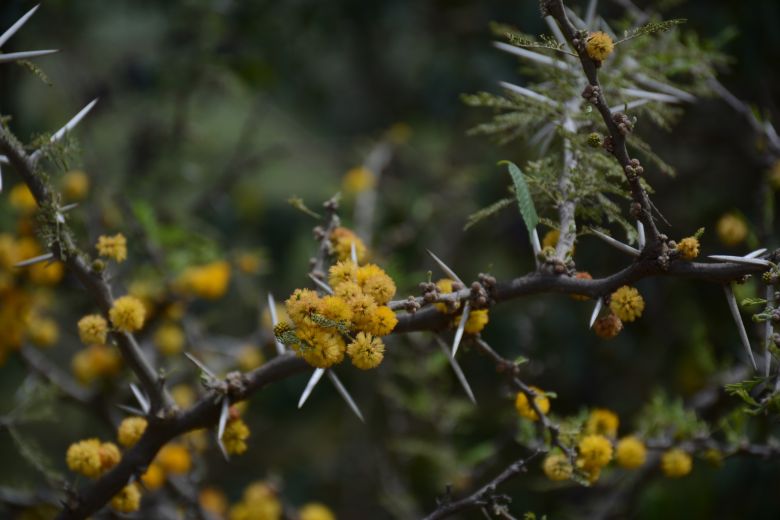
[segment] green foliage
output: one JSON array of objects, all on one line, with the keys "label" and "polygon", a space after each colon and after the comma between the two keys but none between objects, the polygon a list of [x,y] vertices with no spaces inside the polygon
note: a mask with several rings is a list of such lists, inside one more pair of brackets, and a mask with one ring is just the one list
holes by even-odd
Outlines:
[{"label": "green foliage", "polygon": [[615,43],[616,45],[640,36],[651,35],[662,32],[670,31],[677,26],[688,22],[684,19],[671,19],[673,20],[657,21],[652,21],[646,24],[624,32],[624,37]]},{"label": "green foliage", "polygon": [[532,197],[524,176],[520,169],[514,163],[507,161],[502,161],[498,164],[506,164],[513,182],[516,199],[520,213],[530,234],[538,226],[539,221]]},{"label": "green foliage", "polygon": [[706,435],[709,431],[707,424],[696,416],[695,412],[686,408],[681,398],[671,398],[662,391],[657,391],[644,408],[640,411],[637,423],[637,430],[639,434],[647,438],[669,437],[674,440],[684,440],[700,435]]}]

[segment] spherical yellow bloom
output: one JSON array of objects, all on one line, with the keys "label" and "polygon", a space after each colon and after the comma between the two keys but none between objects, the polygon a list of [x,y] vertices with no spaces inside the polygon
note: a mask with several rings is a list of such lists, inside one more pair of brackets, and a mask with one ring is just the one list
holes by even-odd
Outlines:
[{"label": "spherical yellow bloom", "polygon": [[187,473],[191,467],[191,457],[189,452],[186,447],[180,444],[173,443],[169,443],[160,450],[155,460],[166,472],[174,474],[180,474]]},{"label": "spherical yellow bloom", "polygon": [[79,473],[90,478],[96,478],[101,474],[102,468],[100,452],[100,441],[97,439],[88,439],[70,445],[66,454],[66,460],[69,470]]},{"label": "spherical yellow bloom", "polygon": [[595,334],[602,339],[611,339],[617,336],[622,331],[623,327],[622,321],[615,315],[610,313],[610,314],[601,317],[595,321],[593,328]]},{"label": "spherical yellow bloom", "polygon": [[78,328],[79,336],[82,342],[87,345],[94,344],[105,344],[108,330],[108,324],[103,316],[97,314],[93,314],[82,317],[77,324]]},{"label": "spherical yellow bloom", "polygon": [[92,344],[87,348],[80,351],[73,357],[71,364],[71,368],[76,378],[83,384],[87,385],[97,378],[103,376],[112,376],[119,372],[121,368],[121,358],[116,350],[101,344]]},{"label": "spherical yellow bloom", "polygon": [[356,328],[361,329],[366,329],[370,328],[371,321],[376,313],[378,308],[377,304],[373,298],[364,294],[355,297],[349,301],[350,306],[352,310],[353,316],[352,320]]},{"label": "spherical yellow bloom", "polygon": [[34,211],[37,207],[36,200],[26,184],[22,183],[18,183],[9,191],[9,202],[11,206],[20,211],[26,213]]},{"label": "spherical yellow bloom", "polygon": [[545,248],[549,247],[554,249],[556,246],[560,236],[560,231],[556,229],[550,229],[544,236],[542,240],[542,247]]},{"label": "spherical yellow bloom", "polygon": [[313,312],[318,312],[320,305],[320,299],[316,292],[308,289],[296,289],[290,297],[285,302],[287,313],[296,325],[301,325],[305,323],[305,319],[309,317]]},{"label": "spherical yellow bloom", "polygon": [[638,438],[634,436],[628,436],[623,438],[617,443],[615,457],[618,464],[622,467],[628,469],[635,469],[645,464],[647,451],[643,442]]},{"label": "spherical yellow bloom", "polygon": [[[518,392],[515,401],[515,406],[520,416],[533,421],[539,420],[539,416],[530,404],[526,394],[522,392]],[[550,403],[549,398],[545,395],[544,391],[537,387],[532,386],[530,387],[535,393],[534,402],[542,414],[548,414],[550,407]]]},{"label": "spherical yellow bloom", "polygon": [[59,329],[57,324],[54,320],[43,318],[36,318],[29,321],[28,325],[28,329],[30,340],[36,345],[42,347],[49,347],[56,343],[59,333]]},{"label": "spherical yellow bloom", "polygon": [[349,323],[352,319],[352,310],[349,304],[342,298],[332,295],[321,298],[318,312],[322,315],[331,320],[336,321]]},{"label": "spherical yellow bloom", "polygon": [[608,437],[616,437],[619,424],[619,418],[615,413],[609,410],[597,408],[591,411],[585,426],[585,431],[590,434],[597,434],[604,435]]},{"label": "spherical yellow bloom", "polygon": [[373,188],[376,182],[376,177],[371,170],[363,166],[360,167],[352,168],[345,174],[342,180],[342,189],[346,195],[353,195],[367,190]]},{"label": "spherical yellow bloom", "polygon": [[343,339],[339,333],[333,331],[314,326],[304,326],[297,328],[296,333],[297,337],[301,340],[301,344],[294,347],[307,363],[318,368],[327,368],[342,361],[346,347]]},{"label": "spherical yellow bloom", "polygon": [[662,455],[661,462],[661,468],[665,475],[671,478],[680,478],[690,473],[692,466],[692,459],[690,455],[681,449],[674,448],[667,451]]},{"label": "spherical yellow bloom", "polygon": [[185,342],[185,336],[183,330],[178,325],[171,323],[165,323],[157,329],[153,337],[153,342],[159,352],[164,355],[169,356],[179,354],[183,349]]},{"label": "spherical yellow bloom", "polygon": [[220,490],[213,487],[204,487],[199,491],[198,499],[200,506],[207,511],[219,518],[223,518],[228,508],[228,501],[225,493]]},{"label": "spherical yellow bloom", "polygon": [[183,409],[188,408],[194,404],[196,397],[196,392],[188,385],[183,383],[174,386],[171,390],[171,395],[176,405]]},{"label": "spherical yellow bloom", "polygon": [[229,513],[229,520],[279,520],[282,516],[282,506],[275,493],[271,487],[262,482],[256,482],[246,488],[243,495],[243,500],[232,507]]},{"label": "spherical yellow bloom", "polygon": [[335,516],[328,507],[320,503],[308,503],[301,507],[298,516],[299,520],[336,520]]},{"label": "spherical yellow bloom", "polygon": [[120,233],[113,236],[109,236],[103,235],[99,236],[98,241],[96,245],[99,255],[106,258],[110,258],[118,262],[124,261],[127,257],[127,245],[126,238]]},{"label": "spherical yellow bloom", "polygon": [[372,264],[358,268],[357,275],[358,284],[365,294],[369,295],[375,300],[378,305],[384,305],[392,299],[396,292],[396,286],[393,280],[380,268]]},{"label": "spherical yellow bloom", "polygon": [[380,306],[371,317],[369,322],[365,328],[365,330],[375,336],[384,336],[390,334],[397,324],[398,320],[394,311],[386,306]]},{"label": "spherical yellow bloom", "polygon": [[241,418],[237,418],[229,421],[226,425],[222,439],[222,442],[228,454],[235,455],[243,454],[247,449],[246,439],[250,436],[250,431],[248,427]]},{"label": "spherical yellow bloom", "polygon": [[[489,320],[488,310],[484,309],[474,310],[470,311],[469,315],[464,328],[464,331],[469,334],[476,334],[482,331],[488,322]],[[460,323],[462,314],[454,318],[454,326],[457,327]]]},{"label": "spherical yellow bloom", "polygon": [[141,329],[144,324],[146,314],[146,310],[141,301],[132,296],[124,296],[114,301],[113,305],[109,312],[110,319],[115,328],[123,332],[133,332]]},{"label": "spherical yellow bloom", "polygon": [[339,297],[351,304],[352,300],[358,297],[363,295],[362,290],[356,282],[344,282],[334,287],[334,295]]},{"label": "spherical yellow bloom", "polygon": [[631,322],[640,317],[645,307],[645,302],[637,289],[627,286],[622,286],[611,295],[610,308],[615,315],[622,321],[627,322]]},{"label": "spherical yellow bloom", "polygon": [[343,283],[348,282],[356,282],[358,269],[356,265],[350,260],[343,260],[336,263],[329,268],[329,284],[334,290]]},{"label": "spherical yellow bloom", "polygon": [[722,243],[727,246],[734,246],[739,244],[744,241],[748,233],[748,229],[744,219],[736,214],[730,213],[722,216],[718,221],[716,225],[716,231],[719,238]]},{"label": "spherical yellow bloom", "polygon": [[62,191],[64,198],[68,201],[78,201],[84,199],[88,193],[90,184],[89,179],[85,172],[78,170],[71,170],[62,177]]},{"label": "spherical yellow bloom", "polygon": [[264,357],[259,348],[253,345],[243,345],[237,353],[236,359],[239,370],[246,372],[253,370],[262,365],[264,361]]},{"label": "spherical yellow bloom", "polygon": [[603,61],[614,51],[614,44],[612,39],[608,34],[598,31],[589,34],[586,40],[586,51],[589,57],[598,61]]},{"label": "spherical yellow bloom", "polygon": [[354,244],[358,263],[363,262],[367,254],[367,250],[362,240],[349,229],[342,227],[337,227],[332,232],[330,238],[333,251],[338,260],[347,260],[351,258],[351,254],[352,244]]},{"label": "spherical yellow bloom", "polygon": [[257,274],[260,272],[262,264],[261,257],[255,253],[245,252],[238,255],[235,260],[236,265],[241,272],[248,275]]},{"label": "spherical yellow bloom", "polygon": [[578,467],[582,472],[587,480],[589,484],[593,484],[600,478],[602,467],[600,466],[584,466],[581,460],[578,460],[577,463]]},{"label": "spherical yellow bloom", "polygon": [[118,441],[123,447],[127,448],[131,447],[137,443],[145,432],[148,424],[146,418],[135,416],[123,419],[118,428],[117,435]]},{"label": "spherical yellow bloom", "polygon": [[63,278],[65,269],[61,261],[53,261],[51,262],[41,262],[31,265],[27,270],[27,274],[31,282],[35,284],[49,286],[59,283]]},{"label": "spherical yellow bloom", "polygon": [[226,293],[229,285],[230,277],[230,264],[226,261],[217,261],[205,265],[190,267],[185,270],[177,279],[175,285],[178,290],[186,294],[197,296],[206,299],[219,299]]},{"label": "spherical yellow bloom", "polygon": [[681,258],[688,260],[692,260],[698,256],[700,252],[700,247],[699,240],[695,237],[686,237],[681,240],[677,245],[677,250],[680,254]]},{"label": "spherical yellow bloom", "polygon": [[133,483],[126,486],[116,495],[111,499],[111,507],[119,513],[129,513],[137,511],[140,508],[141,494],[137,484]]},{"label": "spherical yellow bloom", "polygon": [[148,490],[153,491],[162,487],[165,482],[165,472],[159,464],[151,463],[141,477],[141,480],[143,484]]},{"label": "spherical yellow bloom", "polygon": [[592,434],[584,436],[578,445],[579,451],[579,461],[583,468],[600,468],[606,466],[612,458],[613,450],[611,443],[605,436]]},{"label": "spherical yellow bloom", "polygon": [[557,481],[561,481],[569,479],[573,472],[573,468],[567,456],[561,453],[551,453],[544,459],[542,467],[545,474],[550,480]]},{"label": "spherical yellow bloom", "polygon": [[[454,281],[448,278],[444,278],[436,281],[436,286],[440,294],[449,294],[453,292]],[[443,303],[436,303],[435,306],[439,312],[446,313],[456,310],[460,307],[460,302],[457,302],[453,308],[449,307]]]},{"label": "spherical yellow bloom", "polygon": [[347,352],[351,358],[353,365],[360,369],[365,370],[371,369],[377,367],[383,360],[385,348],[381,340],[363,332],[359,332],[351,343],[347,347]]}]

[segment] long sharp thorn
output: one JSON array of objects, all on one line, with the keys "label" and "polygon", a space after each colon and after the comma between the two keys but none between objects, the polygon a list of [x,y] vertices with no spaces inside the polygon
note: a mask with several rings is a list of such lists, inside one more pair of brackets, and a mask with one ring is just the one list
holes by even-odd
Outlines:
[{"label": "long sharp thorn", "polygon": [[770,267],[772,264],[768,261],[763,259],[755,258],[747,258],[739,256],[725,255],[709,255],[708,257],[714,260],[725,262],[731,262],[749,265],[753,265],[766,267]]},{"label": "long sharp thorn", "polygon": [[9,164],[10,162],[7,156],[5,155],[0,155],[0,164]]},{"label": "long sharp thorn", "polygon": [[637,221],[638,244],[640,250],[644,249],[646,242],[645,231],[643,223],[641,221]]},{"label": "long sharp thorn", "polygon": [[594,20],[596,8],[598,0],[590,0],[586,10],[585,19],[586,28],[590,28]]},{"label": "long sharp thorn", "polygon": [[356,265],[358,265],[358,259],[355,242],[353,241],[351,244],[350,248],[351,258],[352,262]]},{"label": "long sharp thorn", "polygon": [[63,213],[70,211],[78,207],[80,205],[77,203],[73,203],[66,205],[59,208],[59,211]]},{"label": "long sharp thorn", "polygon": [[589,328],[592,328],[602,308],[603,304],[603,299],[599,298],[596,302],[595,306],[592,313],[589,324]]},{"label": "long sharp thorn", "polygon": [[642,106],[650,102],[650,99],[637,99],[629,102],[617,105],[609,108],[612,112],[619,111],[628,110]]},{"label": "long sharp thorn", "polygon": [[89,103],[80,111],[64,126],[54,134],[51,138],[51,142],[55,142],[60,140],[65,134],[73,129],[92,109],[98,101],[97,97]]},{"label": "long sharp thorn", "polygon": [[768,250],[766,248],[762,248],[751,252],[752,253],[745,254],[743,258],[756,258]]},{"label": "long sharp thorn", "polygon": [[313,390],[324,374],[326,369],[317,368],[312,374],[299,400],[298,405],[298,409],[302,408],[302,407],[311,394]]},{"label": "long sharp thorn", "polygon": [[150,411],[150,404],[148,400],[144,394],[134,383],[130,383],[130,387],[135,397],[139,403],[145,415]]},{"label": "long sharp thorn", "polygon": [[[275,327],[278,323],[278,318],[276,310],[276,305],[272,293],[268,292],[268,303],[269,311],[271,316],[272,324]],[[278,356],[282,354],[286,351],[284,344],[279,341],[275,339],[275,344]]]},{"label": "long sharp thorn", "polygon": [[51,253],[45,253],[47,254],[40,255],[20,262],[14,265],[18,268],[27,266],[42,262],[48,261],[54,258],[54,255]]},{"label": "long sharp thorn", "polygon": [[610,245],[621,251],[633,256],[639,256],[640,251],[609,236],[595,229],[592,229],[592,232],[598,237]]},{"label": "long sharp thorn", "polygon": [[356,403],[336,374],[332,370],[328,370],[327,374],[331,382],[342,397],[361,422],[365,422],[364,418]]},{"label": "long sharp thorn", "polygon": [[463,308],[463,312],[457,329],[454,336],[451,352],[451,357],[454,358],[456,354],[464,333],[465,327],[469,317],[470,309],[470,301],[467,300]]},{"label": "long sharp thorn", "polygon": [[216,379],[216,375],[207,367],[199,360],[189,353],[185,353],[185,356],[203,372],[212,378]]},{"label": "long sharp thorn", "polygon": [[8,29],[0,36],[0,48],[17,32],[38,9],[41,4],[37,4],[25,14],[20,18]]},{"label": "long sharp thorn", "polygon": [[439,336],[435,336],[435,338],[445,356],[446,356],[458,380],[472,403],[476,405],[476,400],[472,390],[461,368],[456,359],[450,355],[446,344]]},{"label": "long sharp thorn", "polygon": [[122,404],[116,404],[115,406],[133,415],[139,416],[143,416],[144,412],[140,409]]},{"label": "long sharp thorn", "polygon": [[59,52],[58,50],[54,49],[46,49],[48,50],[25,51],[13,53],[0,54],[0,63],[14,62],[15,61],[33,58],[53,54]]},{"label": "long sharp thorn", "polygon": [[501,42],[493,42],[494,47],[517,56],[547,65],[550,65],[563,70],[569,70],[569,65],[561,61],[542,54]]},{"label": "long sharp thorn", "polygon": [[747,335],[744,324],[740,315],[736,299],[731,284],[728,284],[723,286],[729,308],[733,318],[737,326],[741,341],[749,357],[754,370],[757,370],[757,366]]},{"label": "long sharp thorn", "polygon": [[222,439],[225,429],[229,415],[229,399],[225,395],[222,400],[221,410],[218,424],[217,437],[218,439]]},{"label": "long sharp thorn", "polygon": [[539,255],[541,254],[541,246],[537,230],[538,229],[534,228],[531,234],[530,239],[534,256],[534,260],[538,268],[539,259]]},{"label": "long sharp thorn", "polygon": [[456,281],[465,286],[465,285],[462,281],[449,266],[448,266],[437,256],[429,250],[426,250],[429,254],[436,262],[443,271],[452,279]]},{"label": "long sharp thorn", "polygon": [[[771,365],[771,360],[772,356],[769,347],[772,340],[773,325],[771,320],[766,320],[765,325],[765,343],[764,347],[765,351],[765,368],[764,366],[765,377],[769,377]],[[770,285],[766,287],[766,298],[768,307],[772,307],[774,303],[774,287]]]},{"label": "long sharp thorn", "polygon": [[310,278],[317,286],[328,294],[333,294],[333,290],[332,289],[328,284],[314,276],[313,274],[309,273]]},{"label": "long sharp thorn", "polygon": [[499,83],[501,87],[512,92],[544,104],[557,107],[557,103],[548,97],[538,93],[530,89],[506,82],[500,81]]},{"label": "long sharp thorn", "polygon": [[624,88],[619,90],[624,95],[640,99],[646,99],[652,101],[657,101],[667,103],[678,103],[681,101],[676,96],[649,91],[641,89],[628,88]]}]

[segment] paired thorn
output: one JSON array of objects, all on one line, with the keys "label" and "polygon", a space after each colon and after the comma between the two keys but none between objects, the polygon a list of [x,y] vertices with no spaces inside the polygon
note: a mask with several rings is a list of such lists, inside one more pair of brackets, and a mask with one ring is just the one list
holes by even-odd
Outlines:
[{"label": "paired thorn", "polygon": [[591,316],[589,324],[589,328],[592,328],[603,306],[603,300],[602,298],[598,298],[598,300],[597,300]]},{"label": "paired thorn", "polygon": [[446,344],[440,336],[436,335],[435,340],[448,360],[459,382],[472,403],[476,405],[476,400],[472,390],[460,366],[457,361],[449,352]]},{"label": "paired thorn", "polygon": [[151,408],[150,403],[148,399],[144,393],[139,389],[135,383],[130,383],[130,388],[136,399],[140,405],[144,415],[148,414]]},{"label": "paired thorn", "polygon": [[439,266],[445,273],[449,277],[454,280],[458,282],[465,287],[465,285],[455,272],[448,266],[437,256],[431,251],[426,249],[429,254]]},{"label": "paired thorn", "polygon": [[457,329],[454,336],[453,341],[451,352],[451,358],[454,358],[456,354],[464,333],[466,324],[468,320],[471,308],[471,303],[468,299],[464,305],[462,315]]},{"label": "paired thorn", "polygon": [[501,42],[493,42],[494,47],[498,49],[509,53],[519,57],[524,58],[543,64],[553,66],[562,70],[569,70],[570,68],[567,64],[561,61],[542,54]]},{"label": "paired thorn", "polygon": [[[53,143],[57,142],[63,138],[66,134],[75,128],[92,109],[98,101],[98,97],[89,103],[82,109],[51,137],[50,142]],[[30,156],[33,161],[37,160],[40,157],[41,151],[37,150]]]},{"label": "paired thorn", "polygon": [[757,370],[757,365],[748,339],[746,330],[739,311],[735,295],[731,283],[724,286],[725,296],[732,316],[737,326],[741,341],[745,350],[749,357],[754,370]]},{"label": "paired thorn", "polygon": [[0,63],[14,62],[15,61],[33,58],[53,54],[59,52],[57,49],[45,49],[47,50],[25,51],[13,53],[0,54]]},{"label": "paired thorn", "polygon": [[338,392],[361,422],[365,423],[365,420],[361,412],[356,403],[336,374],[331,370],[327,370],[327,375],[331,382],[335,387]]},{"label": "paired thorn", "polygon": [[[276,310],[276,305],[272,293],[268,292],[268,305],[272,323],[274,328],[279,323],[278,316]],[[286,349],[283,343],[282,343],[277,339],[275,337],[275,344],[278,355],[282,355]]]},{"label": "paired thorn", "polygon": [[623,252],[628,254],[632,256],[639,256],[641,252],[637,249],[621,242],[595,229],[590,229],[594,234],[608,244]]},{"label": "paired thorn", "polygon": [[353,241],[351,244],[350,249],[352,263],[353,262],[357,267],[358,263],[358,259],[355,242]]},{"label": "paired thorn", "polygon": [[41,255],[16,263],[15,267],[19,268],[29,266],[37,263],[46,262],[52,260],[54,257],[53,253],[47,253],[42,255]]},{"label": "paired thorn", "polygon": [[320,380],[325,373],[325,369],[320,368],[316,368],[312,374],[303,392],[300,397],[298,404],[298,409],[302,408],[305,403],[311,394],[314,388]]},{"label": "paired thorn", "polygon": [[767,260],[756,258],[740,256],[724,255],[710,255],[707,257],[717,261],[726,262],[731,262],[749,265],[753,265],[765,267],[771,267],[773,264]]},{"label": "paired thorn", "polygon": [[333,294],[333,290],[332,289],[328,284],[314,276],[313,274],[309,273],[309,278],[322,290],[328,294],[332,295]]}]

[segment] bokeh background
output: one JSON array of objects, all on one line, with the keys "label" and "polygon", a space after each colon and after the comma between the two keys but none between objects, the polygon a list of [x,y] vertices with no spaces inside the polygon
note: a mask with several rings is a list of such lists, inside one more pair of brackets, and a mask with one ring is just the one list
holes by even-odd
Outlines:
[{"label": "bokeh background", "polygon": [[[393,153],[381,179],[371,249],[398,283],[400,295],[413,294],[435,267],[424,251],[431,248],[467,279],[487,271],[502,280],[531,270],[531,252],[517,211],[511,210],[464,232],[467,215],[506,195],[508,176],[496,163],[505,158],[521,164],[535,155],[521,140],[502,145],[466,132],[491,114],[463,105],[459,95],[484,90],[498,92],[497,80],[520,81],[515,59],[491,47],[490,21],[501,21],[538,35],[546,30],[536,1],[294,0],[272,2],[257,0],[111,1],[49,0],[2,51],[59,48],[61,53],[35,61],[48,80],[13,64],[0,67],[0,112],[23,140],[56,129],[94,97],[101,100],[77,133],[79,150],[70,160],[91,177],[90,195],[80,210],[79,232],[86,246],[100,233],[122,231],[129,238],[131,258],[116,276],[119,288],[159,267],[171,275],[190,263],[250,253],[261,258],[259,272],[234,274],[229,292],[220,302],[199,303],[191,309],[212,349],[253,335],[267,290],[281,298],[307,283],[308,262],[316,247],[310,232],[316,221],[286,203],[294,195],[314,209],[342,188],[344,173],[363,162],[377,143],[394,135]],[[253,433],[248,454],[228,464],[212,449],[200,474],[204,483],[221,488],[233,502],[249,482],[260,479],[277,481],[284,499],[294,505],[317,499],[327,504],[342,518],[412,518],[432,509],[447,482],[460,492],[474,487],[523,452],[513,441],[517,421],[508,391],[497,383],[491,364],[468,350],[461,359],[480,405],[471,407],[429,336],[416,335],[409,339],[389,338],[387,360],[377,372],[339,371],[366,414],[366,426],[356,421],[330,385],[323,383],[302,411],[294,406],[307,378],[301,375],[253,397],[247,415]],[[506,357],[527,356],[526,380],[558,393],[553,410],[565,415],[591,405],[617,410],[628,432],[634,415],[660,389],[687,399],[707,385],[712,375],[744,360],[719,287],[679,280],[647,280],[638,285],[649,304],[644,317],[611,343],[598,340],[585,329],[591,306],[555,295],[531,298],[496,307],[484,336]],[[768,165],[747,123],[716,98],[692,104],[672,133],[645,127],[642,134],[679,173],[675,180],[650,172],[656,203],[673,225],[666,233],[681,238],[704,226],[703,251],[723,252],[712,229],[721,214],[738,210],[751,224],[750,242],[728,251],[746,251],[753,243],[776,248],[774,196],[765,183]],[[780,470],[775,462],[729,460],[720,470],[697,463],[693,475],[679,482],[656,475],[623,496],[626,507],[604,507],[621,475],[594,489],[550,486],[536,470],[506,486],[516,512],[533,511],[555,518],[594,518],[592,507],[618,518],[778,518]],[[728,88],[776,121],[780,96],[780,4],[774,1],[692,0],[688,2],[637,2],[639,6],[669,4],[668,17],[688,18],[684,30],[721,42],[733,61],[720,78]],[[63,471],[66,445],[85,436],[112,436],[105,426],[73,405],[61,404],[56,424],[33,425],[25,430]],[[89,310],[89,301],[68,278],[55,291],[63,337],[49,355],[65,368],[78,345],[74,309]],[[0,486],[40,486],[40,479],[0,428]],[[601,277],[623,266],[626,260],[591,237],[577,242],[577,266]],[[26,374],[20,361],[12,355],[0,369],[0,408],[8,410]],[[0,28],[7,27],[35,3],[4,0],[0,6]],[[193,372],[180,358],[160,361],[183,380]],[[601,1],[600,12],[608,19],[623,16],[620,2]],[[13,214],[4,200],[0,205],[2,231],[13,230]],[[344,223],[351,226],[355,204],[348,196],[341,204]],[[18,180],[8,168],[3,172],[6,189]],[[151,228],[156,233],[150,247],[144,238]]]}]

